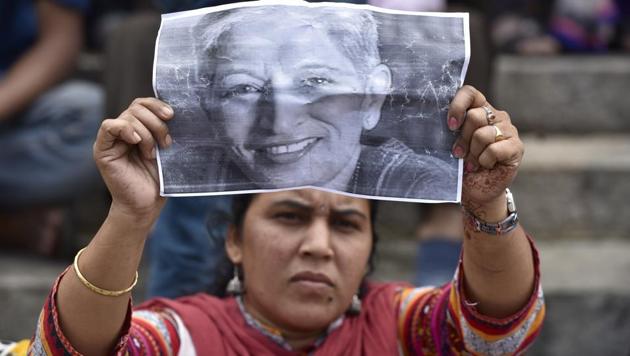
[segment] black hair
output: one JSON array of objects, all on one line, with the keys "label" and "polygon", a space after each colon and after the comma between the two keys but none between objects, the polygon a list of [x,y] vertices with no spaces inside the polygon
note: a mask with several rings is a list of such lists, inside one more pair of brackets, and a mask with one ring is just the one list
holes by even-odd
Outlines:
[{"label": "black hair", "polygon": [[[256,195],[256,194],[233,195],[231,217],[231,223],[237,232],[242,228],[246,213]],[[233,277],[233,265],[224,253],[223,260],[219,265],[217,269],[217,277],[215,287],[209,290],[210,293],[221,297],[226,295],[225,291],[230,279]],[[373,200],[369,200],[370,208],[370,221],[372,228],[372,245],[368,261],[368,269],[366,277],[370,275],[374,271],[376,248],[378,241],[378,235],[375,228],[375,224],[378,210],[378,201]],[[366,291],[365,277],[360,286],[359,297],[362,297]]]}]

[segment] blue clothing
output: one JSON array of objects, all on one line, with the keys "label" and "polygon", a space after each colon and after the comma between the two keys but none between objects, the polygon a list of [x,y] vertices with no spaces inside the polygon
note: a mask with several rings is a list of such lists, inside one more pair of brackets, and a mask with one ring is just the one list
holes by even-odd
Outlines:
[{"label": "blue clothing", "polygon": [[442,238],[436,235],[434,239],[419,242],[416,260],[416,273],[414,285],[419,286],[440,286],[452,280],[456,270],[460,256],[462,243],[448,238]]},{"label": "blue clothing", "polygon": [[236,2],[235,1],[225,0],[154,0],[154,2],[159,9],[164,12],[171,12],[182,11],[206,7],[222,5]]},{"label": "blue clothing", "polygon": [[52,88],[33,102],[28,109],[17,117],[0,123],[0,192],[0,210],[10,210],[38,205],[65,203],[92,189],[99,181],[97,170],[92,157],[92,147],[103,113],[104,94],[100,87],[91,83],[76,81],[71,81]]},{"label": "blue clothing", "polygon": [[[0,78],[16,60],[28,50],[36,41],[38,34],[38,24],[35,0],[2,0],[0,3],[0,37],[2,41],[0,48]],[[90,0],[49,0],[59,5],[73,9],[82,13],[86,12],[90,4]]]},{"label": "blue clothing", "polygon": [[[6,120],[0,122],[0,169],[0,209],[11,210],[39,205],[60,204],[68,202],[94,186],[99,181],[97,170],[92,158],[92,147],[103,113],[104,94],[101,88],[94,84],[75,81],[61,84],[46,91],[21,112]],[[36,0],[2,0],[0,4],[0,37],[2,41],[0,48],[0,80],[13,64],[33,46],[39,34]],[[86,13],[91,0],[46,0],[79,13]]]},{"label": "blue clothing", "polygon": [[[236,1],[224,0],[154,0],[154,3],[164,12],[171,12],[188,10],[205,7],[222,5],[227,4],[233,3]],[[365,4],[368,2],[364,0],[317,0],[309,0],[309,2],[338,2],[360,4]]]},{"label": "blue clothing", "polygon": [[216,270],[225,253],[224,248],[225,237],[230,220],[231,196],[220,197],[192,197],[170,198],[166,204],[151,236],[148,243],[151,264],[149,273],[148,292],[150,297],[163,297],[174,298],[209,290],[216,281]]}]

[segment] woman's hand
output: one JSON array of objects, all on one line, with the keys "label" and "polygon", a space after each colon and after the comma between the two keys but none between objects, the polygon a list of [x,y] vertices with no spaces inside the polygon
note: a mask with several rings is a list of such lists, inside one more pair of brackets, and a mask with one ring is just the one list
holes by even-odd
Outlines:
[{"label": "woman's hand", "polygon": [[173,117],[173,111],[166,103],[154,98],[140,98],[133,101],[131,105],[118,118],[104,120],[98,133],[96,141],[93,147],[93,155],[97,166],[112,196],[112,210],[130,217],[145,220],[157,217],[165,199],[159,195],[159,180],[156,160],[155,147],[157,142],[163,149],[173,143],[165,123]]},{"label": "woman's hand", "polygon": [[[523,144],[507,113],[496,109],[489,104],[483,94],[471,86],[464,86],[456,94],[450,105],[448,116],[448,125],[451,130],[459,130],[459,135],[453,147],[453,155],[464,159],[465,168],[462,193],[462,203],[466,209],[477,217],[489,223],[496,223],[506,218],[508,214],[505,190],[511,183],[515,177],[523,156]],[[496,318],[505,318],[510,317],[523,308],[536,292],[534,259],[532,249],[523,229],[519,226],[501,236],[471,229],[471,224],[465,224],[465,238],[463,242],[463,258],[464,282],[463,286],[467,300],[476,303],[476,310],[483,315]]]},{"label": "woman's hand", "polygon": [[[464,207],[478,217],[489,222],[495,222],[503,219],[507,216],[505,190],[511,183],[515,177],[523,156],[524,150],[523,144],[518,135],[517,129],[512,125],[509,115],[504,111],[497,110],[490,105],[483,94],[471,86],[464,86],[456,94],[450,105],[448,116],[448,125],[451,130],[459,130],[460,134],[453,147],[453,153],[456,157],[465,159],[464,163],[465,171],[463,179],[462,200]],[[502,137],[497,135],[502,132]]]}]

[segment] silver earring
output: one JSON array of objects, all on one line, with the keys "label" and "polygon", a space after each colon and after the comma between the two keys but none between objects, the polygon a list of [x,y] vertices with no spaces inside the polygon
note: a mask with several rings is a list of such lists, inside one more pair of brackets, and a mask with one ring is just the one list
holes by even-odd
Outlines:
[{"label": "silver earring", "polygon": [[240,279],[237,266],[235,264],[234,269],[234,276],[229,282],[226,288],[226,291],[228,295],[238,295],[243,294],[244,290],[244,287],[242,282]]},{"label": "silver earring", "polygon": [[361,311],[362,305],[362,304],[361,300],[357,294],[353,295],[353,296],[351,304],[348,310],[348,313],[352,315],[359,315]]}]

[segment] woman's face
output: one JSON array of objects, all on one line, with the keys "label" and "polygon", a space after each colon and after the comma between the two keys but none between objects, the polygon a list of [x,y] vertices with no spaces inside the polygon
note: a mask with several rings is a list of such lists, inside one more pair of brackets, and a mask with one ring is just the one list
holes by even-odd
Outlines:
[{"label": "woman's face", "polygon": [[370,218],[370,206],[367,200],[307,189],[260,194],[253,199],[246,213],[240,234],[231,228],[227,243],[227,250],[232,262],[242,265],[246,292],[244,297],[247,310],[260,320],[283,330],[291,332],[319,332],[347,310],[367,270],[367,265],[372,245],[372,228]]},{"label": "woman's face", "polygon": [[273,187],[283,187],[316,184],[321,185],[332,181],[347,168],[351,169],[360,152],[359,142],[363,125],[366,80],[355,70],[355,64],[340,51],[335,41],[324,32],[296,21],[281,24],[265,22],[236,27],[225,36],[224,44],[218,48],[212,93],[204,105],[221,127],[228,141],[224,144],[246,175],[255,183],[263,185],[273,181]]}]

